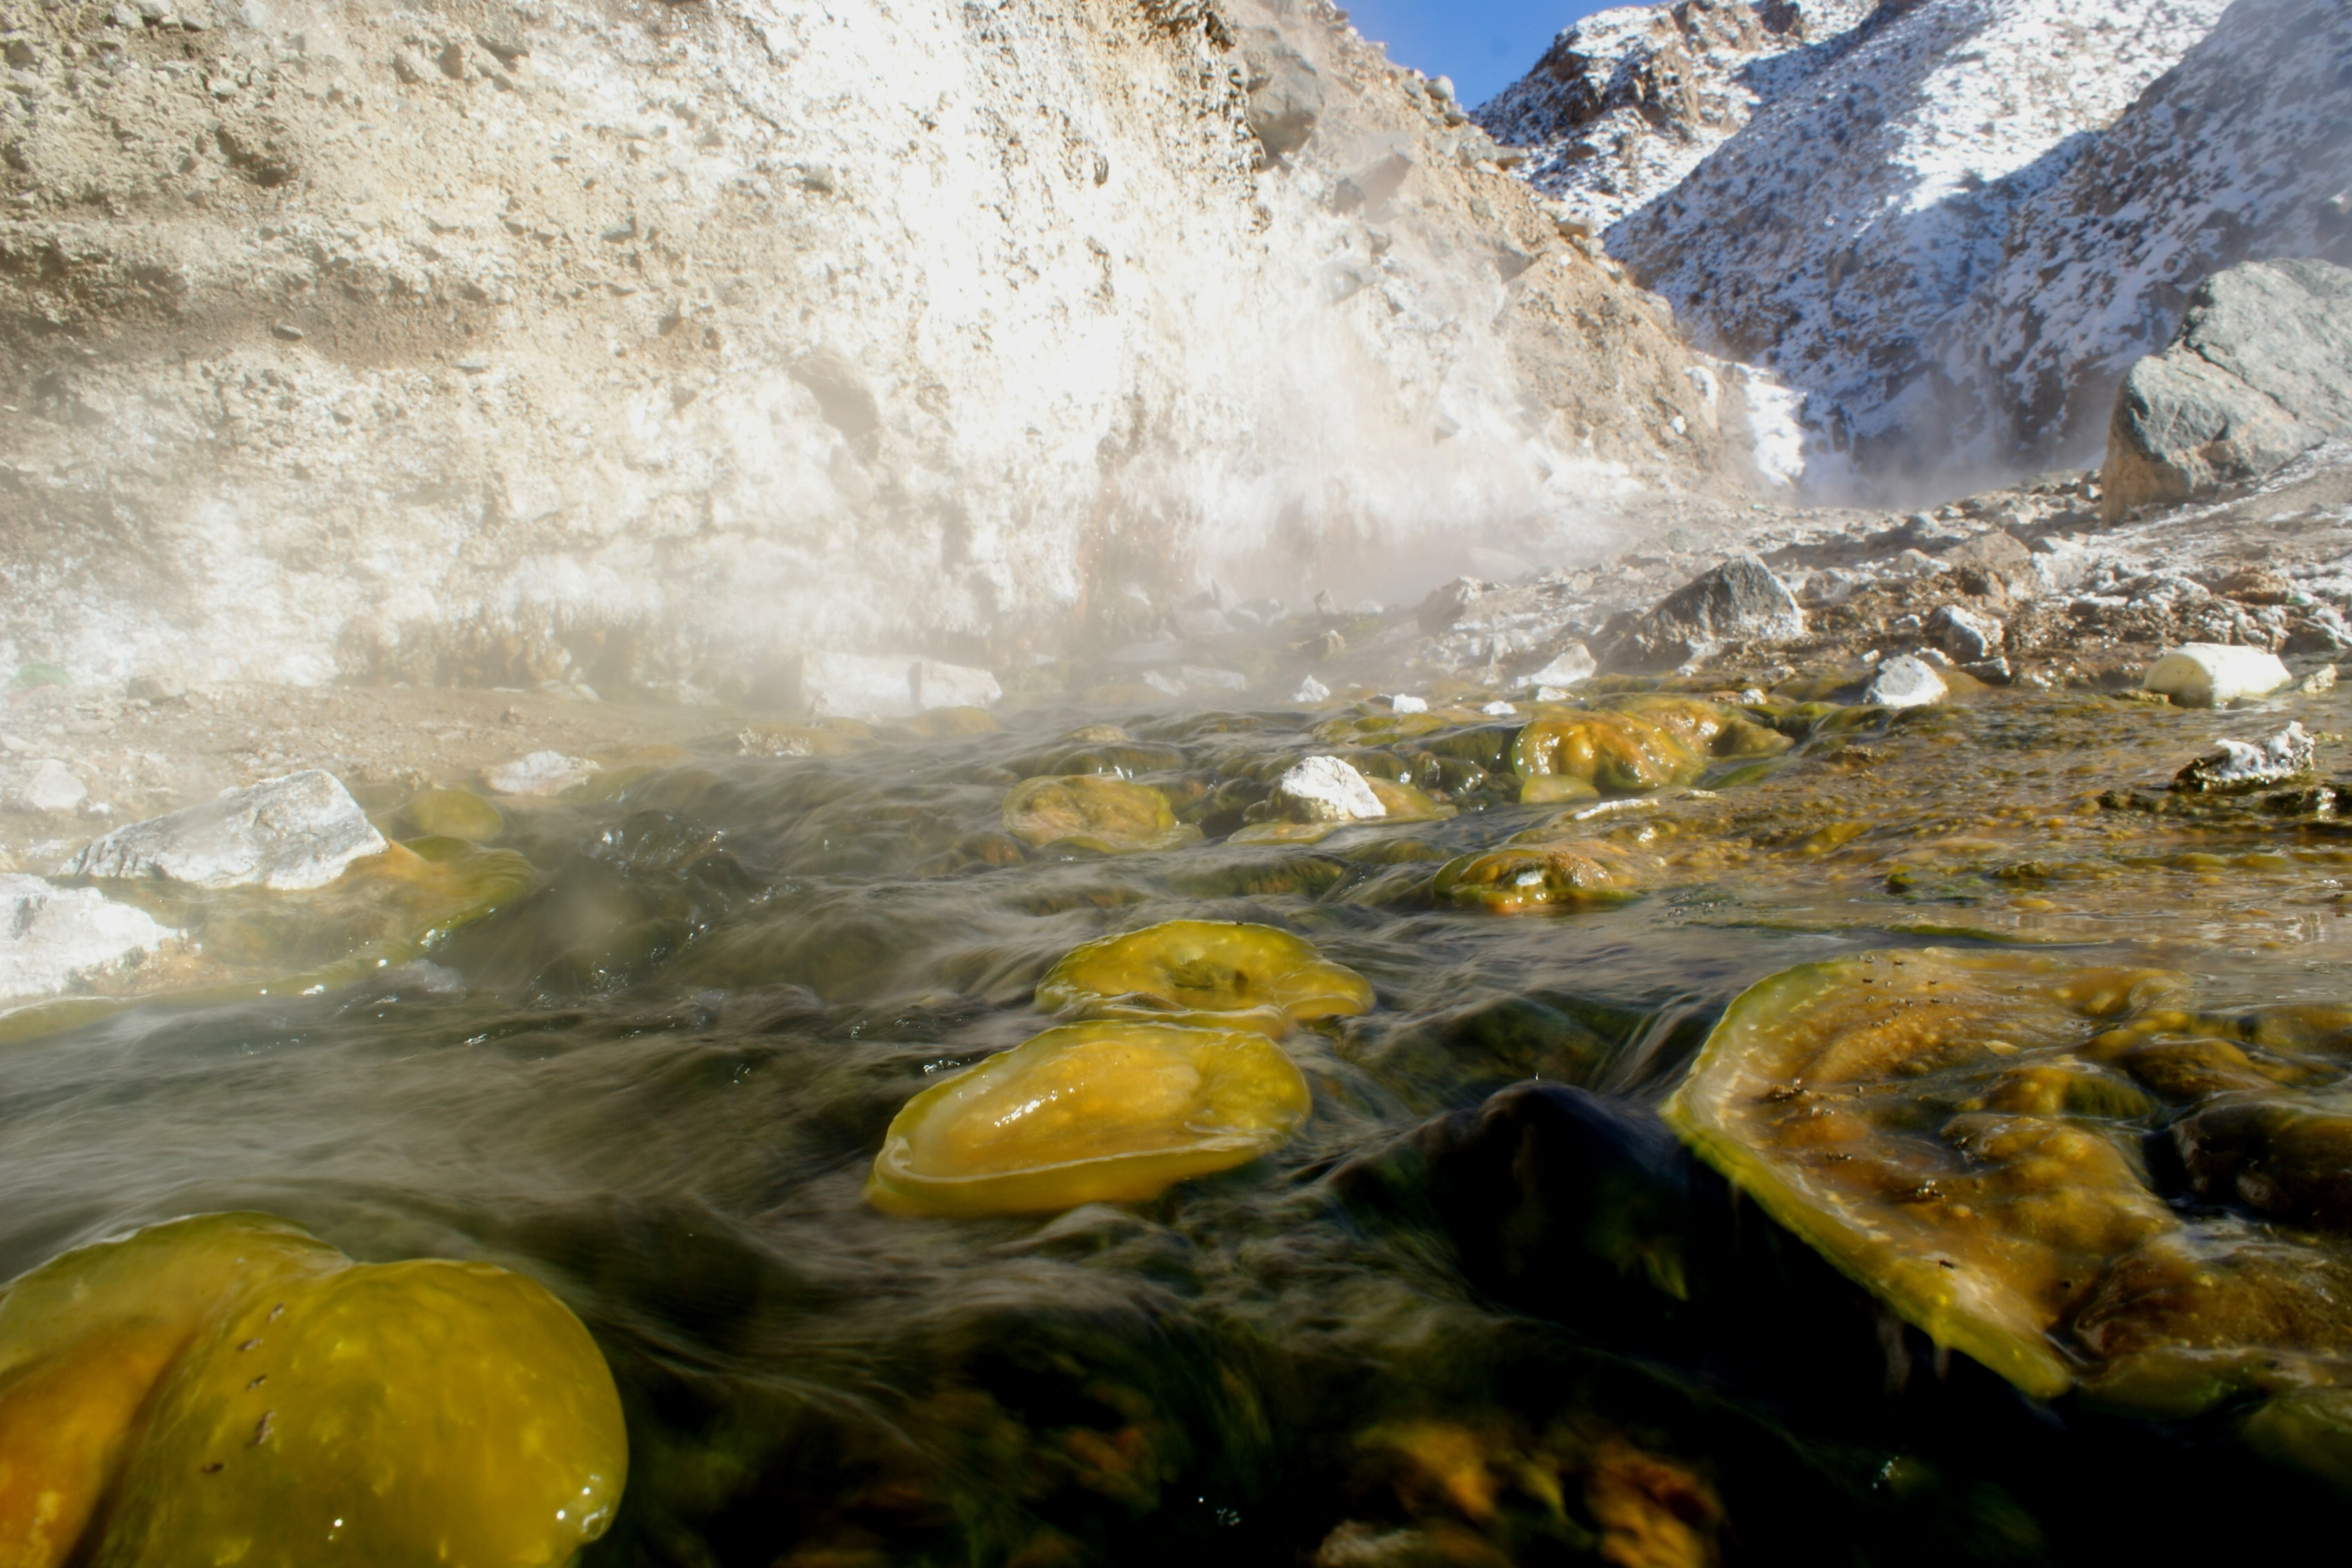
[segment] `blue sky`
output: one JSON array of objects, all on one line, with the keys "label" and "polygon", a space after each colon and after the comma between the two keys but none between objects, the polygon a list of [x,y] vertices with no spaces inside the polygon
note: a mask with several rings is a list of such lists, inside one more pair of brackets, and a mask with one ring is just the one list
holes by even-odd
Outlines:
[{"label": "blue sky", "polygon": [[1607,7],[1584,0],[1339,0],[1359,31],[1368,39],[1386,43],[1391,62],[1453,79],[1462,102],[1475,107],[1526,73],[1559,31],[1579,17]]}]

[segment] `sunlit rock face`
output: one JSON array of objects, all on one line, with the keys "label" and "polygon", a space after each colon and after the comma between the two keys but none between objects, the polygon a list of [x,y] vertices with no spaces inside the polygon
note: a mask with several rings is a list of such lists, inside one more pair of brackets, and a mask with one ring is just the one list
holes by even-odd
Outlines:
[{"label": "sunlit rock face", "polygon": [[170,663],[202,676],[757,688],[806,653],[925,656],[984,666],[1072,635],[1133,636],[1131,586],[1186,593],[1208,571],[1288,595],[1326,582],[1343,595],[1493,529],[1595,545],[1583,514],[1630,487],[1710,485],[1727,470],[1715,395],[1655,302],[1561,239],[1454,104],[1390,65],[1326,6],[1106,0],[1064,8],[949,3],[824,10],[760,0],[370,8],[188,0],[156,22],[7,1],[0,288],[0,566],[9,576],[0,659],[54,658],[82,679]]}]

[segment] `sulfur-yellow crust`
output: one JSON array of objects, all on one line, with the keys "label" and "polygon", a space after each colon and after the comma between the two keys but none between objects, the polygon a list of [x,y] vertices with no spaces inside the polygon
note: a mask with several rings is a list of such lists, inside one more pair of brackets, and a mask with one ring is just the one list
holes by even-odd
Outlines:
[{"label": "sulfur-yellow crust", "polygon": [[1374,1004],[1373,989],[1360,973],[1322,958],[1311,943],[1276,928],[1252,923],[1181,920],[1088,942],[1068,952],[1040,982],[1034,996],[1041,1011],[1083,1016],[1150,1018],[1172,1015],[1216,1015],[1202,1021],[1281,1035],[1292,1024],[1367,1012]]},{"label": "sulfur-yellow crust", "polygon": [[1263,1033],[1115,1020],[1055,1027],[918,1094],[894,1117],[866,1187],[866,1201],[887,1213],[908,1215],[963,1216],[1059,1209],[1091,1202],[1141,1201],[1180,1181],[1243,1164],[1285,1143],[1311,1110],[1310,1093],[1297,1068]]},{"label": "sulfur-yellow crust", "polygon": [[2110,1260],[2174,1229],[2179,1222],[2137,1175],[2122,1139],[2080,1119],[1979,1105],[1923,1131],[1910,1115],[1940,1079],[2001,1081],[2002,1062],[2071,1048],[2111,1019],[2179,983],[2161,970],[2070,969],[2046,957],[1926,949],[1844,958],[1782,972],[1743,992],[1713,1032],[1664,1114],[1700,1157],[1753,1195],[1767,1212],[1938,1342],[1965,1352],[2035,1396],[2051,1398],[2073,1386],[2079,1368],[2052,1332],[2084,1300]]},{"label": "sulfur-yellow crust", "polygon": [[433,1260],[366,1267],[267,1215],[213,1215],[173,1222],[66,1254],[13,1283],[0,1298],[0,1568],[174,1568],[195,1562],[292,1568],[329,1559],[390,1568],[418,1563],[554,1568],[603,1531],[625,1480],[626,1444],[617,1394],[601,1355],[573,1316],[536,1283],[488,1266]]}]

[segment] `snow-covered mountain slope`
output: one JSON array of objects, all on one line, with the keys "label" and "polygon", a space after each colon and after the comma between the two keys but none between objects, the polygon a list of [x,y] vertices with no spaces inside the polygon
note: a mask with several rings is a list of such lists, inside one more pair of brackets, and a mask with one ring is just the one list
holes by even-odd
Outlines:
[{"label": "snow-covered mountain slope", "polygon": [[93,679],[165,663],[212,678],[530,681],[717,688],[817,649],[1013,661],[1086,631],[1125,637],[1206,571],[1286,597],[1382,589],[1370,576],[1416,549],[1433,563],[1501,524],[1557,547],[1625,489],[1719,485],[1740,459],[1723,428],[1738,416],[1650,298],[1558,235],[1456,106],[1350,31],[1326,0],[899,0],[888,5],[776,0],[148,0],[109,7],[0,1],[0,669],[42,658]]},{"label": "snow-covered mountain slope", "polygon": [[[2015,215],[2063,181],[2119,113],[2214,26],[2226,0],[1918,0],[1898,11],[1886,7],[1837,41],[1799,89],[1775,96],[1678,185],[1608,231],[1609,249],[1670,302],[1701,347],[1766,365],[1806,396],[1806,418],[1867,474],[1949,464],[1954,440],[1942,399],[1939,328],[2000,273]],[[2307,13],[2338,2],[2303,0]]]},{"label": "snow-covered mountain slope", "polygon": [[1965,452],[2018,466],[2093,461],[2104,442],[2118,382],[2137,357],[2161,349],[2180,322],[2189,294],[2202,279],[2245,259],[2324,258],[2352,266],[2352,0],[2236,0],[2213,29],[2064,172],[2017,209],[1999,268],[1937,335],[1936,353],[1949,389],[1939,402],[1965,420],[1954,432]]},{"label": "snow-covered mountain slope", "polygon": [[1832,46],[1874,10],[1878,0],[1676,0],[1674,4],[1625,6],[1596,13],[1564,29],[1528,75],[1475,111],[1475,118],[1500,142],[1528,153],[1521,174],[1558,201],[1564,220],[1597,235],[1682,181],[1709,153],[1746,124],[1758,105],[1792,91],[1843,52]]}]

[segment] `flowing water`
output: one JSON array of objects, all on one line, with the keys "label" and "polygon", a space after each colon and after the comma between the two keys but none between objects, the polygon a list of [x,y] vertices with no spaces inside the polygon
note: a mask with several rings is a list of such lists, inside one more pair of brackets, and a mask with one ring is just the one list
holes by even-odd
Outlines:
[{"label": "flowing water", "polygon": [[[1779,759],[1717,764],[1696,790],[1593,807],[1520,805],[1507,758],[1517,720],[1468,713],[1314,732],[1328,714],[1029,713],[982,734],[834,733],[833,755],[745,760],[731,739],[577,801],[512,811],[492,847],[529,862],[497,910],[352,981],[133,1005],[0,1048],[0,1278],[94,1237],[184,1213],[249,1208],[288,1216],[358,1258],[483,1258],[539,1279],[586,1321],[621,1384],[632,1452],[625,1501],[589,1563],[1555,1563],[2074,1561],[2133,1551],[2165,1559],[2340,1516],[2321,1483],[2240,1441],[2243,1397],[2171,1421],[2030,1398],[1906,1328],[1748,1206],[1697,1182],[1652,1116],[1735,994],[1790,965],[1892,947],[2006,948],[2179,971],[2204,1006],[2352,999],[2352,841],[2322,790],[2213,799],[2165,793],[2171,773],[2218,733],[2352,730],[2352,703],[2294,696],[2254,714],[2190,714],[2120,696],[1997,694],[1909,713],[1759,707],[1801,742]],[[976,1220],[890,1217],[860,1199],[886,1124],[929,1081],[1045,1027],[1030,997],[1040,974],[1083,941],[1180,916],[1285,927],[1372,982],[1376,1009],[1286,1038],[1315,1095],[1311,1119],[1279,1153],[1139,1203]],[[1000,803],[1021,777],[1082,772],[1153,782],[1204,838],[1151,853],[1026,847],[1002,832]],[[1310,844],[1229,840],[1282,766],[1334,749],[1453,801],[1449,820],[1351,827]],[[1510,916],[1432,894],[1441,863],[1530,832],[1545,842],[1606,840],[1636,870],[1639,896]],[[1562,1163],[1600,1161],[1603,1200],[1589,1214],[1560,1194]],[[1601,1091],[1600,1102],[1520,1090],[1478,1119],[1488,1096],[1529,1080]],[[1580,1140],[1570,1125],[1597,1103],[1620,1120]]]}]

